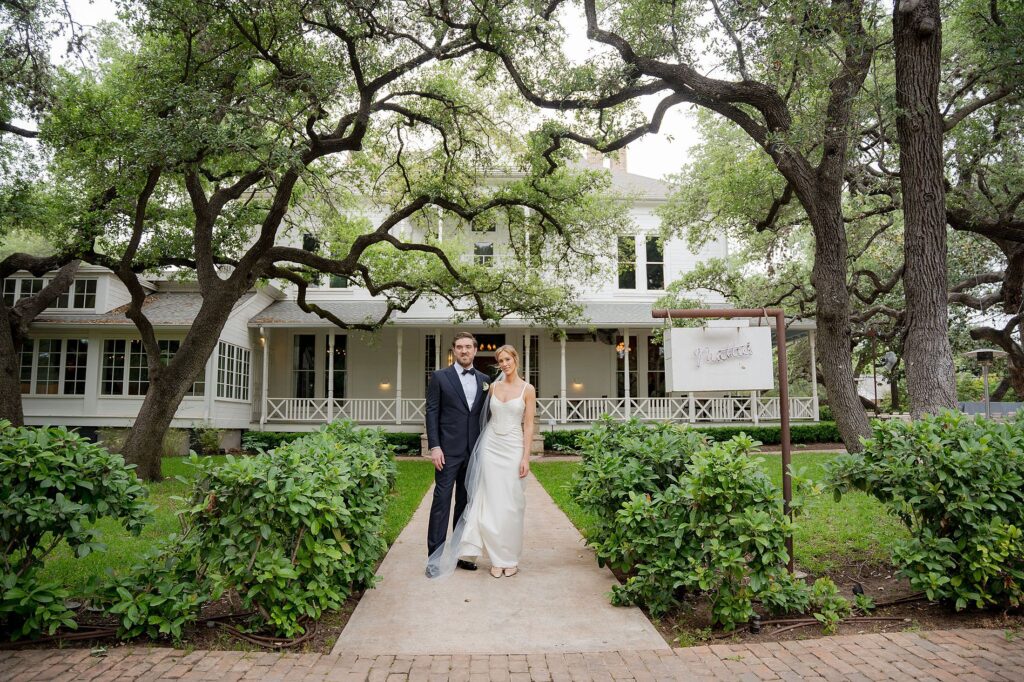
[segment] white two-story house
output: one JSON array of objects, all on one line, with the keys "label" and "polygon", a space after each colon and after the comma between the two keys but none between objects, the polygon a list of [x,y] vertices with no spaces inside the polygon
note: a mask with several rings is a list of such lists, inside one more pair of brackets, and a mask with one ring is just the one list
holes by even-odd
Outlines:
[{"label": "white two-story house", "polygon": [[[375,333],[341,330],[318,316],[300,311],[291,288],[268,286],[250,292],[237,303],[206,368],[180,406],[172,426],[186,428],[202,421],[238,435],[246,429],[305,431],[337,418],[403,431],[423,430],[426,386],[432,372],[453,362],[450,349],[456,331],[473,331],[479,342],[477,368],[495,374],[494,350],[508,342],[519,349],[527,379],[537,387],[537,417],[541,430],[582,426],[607,413],[617,418],[744,423],[778,420],[778,399],[750,394],[666,394],[664,355],[653,334],[652,306],[667,285],[703,259],[726,255],[728,247],[724,236],[693,253],[684,240],[659,241],[656,208],[666,199],[667,185],[611,165],[614,188],[629,193],[636,233],[618,237],[619,270],[581,296],[586,322],[560,330],[534,327],[522,319],[507,318],[496,328],[477,323],[453,324],[449,308],[425,299]],[[130,295],[116,277],[101,268],[82,266],[71,291],[33,323],[21,357],[21,386],[27,423],[93,427],[131,426],[148,387],[146,358],[133,323],[123,315]],[[202,302],[196,284],[149,280],[146,311],[168,356],[174,353]],[[340,278],[325,278],[322,287],[310,290],[306,298],[350,321],[381,316],[385,303]],[[473,257],[481,263],[500,255],[502,236],[496,232],[473,232]],[[40,289],[43,281],[21,273],[2,283],[7,304]],[[791,413],[795,419],[818,419],[817,395],[791,397]],[[811,321],[792,322],[789,336],[814,334]],[[718,294],[700,294],[710,306],[725,306]]]}]

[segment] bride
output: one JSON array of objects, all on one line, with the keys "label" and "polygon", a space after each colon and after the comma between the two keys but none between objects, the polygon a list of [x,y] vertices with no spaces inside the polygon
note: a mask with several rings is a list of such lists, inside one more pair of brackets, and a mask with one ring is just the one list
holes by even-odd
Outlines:
[{"label": "bride", "polygon": [[496,578],[516,576],[523,543],[523,522],[525,510],[525,478],[529,472],[530,447],[532,440],[536,397],[534,387],[519,377],[519,355],[512,345],[503,345],[494,354],[501,374],[489,388],[489,396],[482,415],[485,424],[471,455],[466,476],[467,504],[448,542],[433,553],[428,560],[428,575],[437,576],[451,575],[460,557],[477,557],[486,551],[491,563],[491,575]]}]

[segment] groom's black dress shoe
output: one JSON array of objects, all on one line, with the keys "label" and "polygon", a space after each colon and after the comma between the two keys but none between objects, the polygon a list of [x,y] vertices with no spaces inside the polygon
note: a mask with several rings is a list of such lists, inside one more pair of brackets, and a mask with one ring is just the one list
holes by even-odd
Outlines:
[{"label": "groom's black dress shoe", "polygon": [[477,570],[477,565],[469,561],[459,559],[457,562],[457,567],[461,569],[472,571]]}]

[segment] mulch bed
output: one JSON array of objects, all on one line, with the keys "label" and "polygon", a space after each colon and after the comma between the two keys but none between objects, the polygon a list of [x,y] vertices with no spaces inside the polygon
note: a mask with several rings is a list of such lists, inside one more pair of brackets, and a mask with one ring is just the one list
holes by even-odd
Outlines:
[{"label": "mulch bed", "polygon": [[[827,574],[852,603],[855,597],[854,586],[859,583],[878,606],[870,613],[869,617],[892,617],[900,620],[882,620],[839,624],[836,635],[926,630],[942,630],[972,628],[991,628],[1024,631],[1024,609],[1006,611],[1001,609],[967,610],[958,613],[951,607],[918,599],[885,606],[884,603],[917,596],[906,580],[895,575],[895,568],[890,565],[855,563]],[[817,623],[792,629],[785,623],[762,626],[760,632],[755,634],[745,627],[731,633],[709,630],[710,607],[706,600],[700,599],[689,603],[669,616],[651,620],[671,646],[690,646],[714,643],[761,643],[815,638],[825,636],[822,626]],[[782,616],[778,620],[803,618],[798,616]]]}]

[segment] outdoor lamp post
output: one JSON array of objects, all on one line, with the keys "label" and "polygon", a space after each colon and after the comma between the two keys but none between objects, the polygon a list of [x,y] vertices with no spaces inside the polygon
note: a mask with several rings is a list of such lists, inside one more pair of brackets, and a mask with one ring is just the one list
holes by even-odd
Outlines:
[{"label": "outdoor lamp post", "polygon": [[988,374],[990,366],[995,359],[1004,357],[1008,354],[1004,351],[993,349],[978,349],[964,353],[965,356],[973,358],[982,366],[983,374],[984,397],[985,413],[986,418],[990,419],[991,415]]}]

